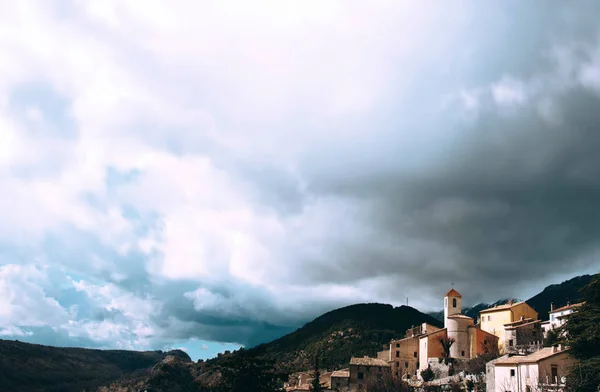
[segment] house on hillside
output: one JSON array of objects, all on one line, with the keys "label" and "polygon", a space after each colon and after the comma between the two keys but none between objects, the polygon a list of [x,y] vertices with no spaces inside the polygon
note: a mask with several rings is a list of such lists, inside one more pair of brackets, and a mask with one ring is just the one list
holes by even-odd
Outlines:
[{"label": "house on hillside", "polygon": [[502,354],[506,351],[505,332],[504,325],[520,320],[523,318],[538,320],[538,313],[529,305],[525,302],[517,302],[509,301],[509,303],[502,305],[495,305],[491,308],[485,309],[480,312],[480,325],[482,330],[494,335],[498,337],[498,348]]},{"label": "house on hillside", "polygon": [[372,381],[380,380],[391,374],[391,367],[386,360],[366,357],[360,358],[353,357],[350,361],[349,372],[349,391],[357,391],[364,390],[369,382]]},{"label": "house on hillside", "polygon": [[349,390],[350,373],[349,369],[343,369],[332,372],[330,385],[333,391],[341,392],[345,392]]},{"label": "house on hillside", "polygon": [[418,326],[414,327],[406,331],[406,337],[402,339],[392,340],[389,345],[385,350],[378,353],[378,359],[382,359],[386,361],[390,364],[392,374],[397,377],[405,378],[416,377],[420,366],[419,359],[419,350],[420,352],[419,341],[420,337],[430,332],[439,330],[441,329],[430,324],[424,323]]},{"label": "house on hillside", "polygon": [[509,356],[496,360],[491,366],[493,367],[493,381],[488,382],[487,392],[531,392],[543,390],[554,391],[564,390],[568,368],[572,365],[574,360],[570,357],[567,349],[558,345],[556,346],[544,348],[534,353],[525,356],[521,355]]},{"label": "house on hillside", "polygon": [[521,317],[521,319],[504,325],[505,335],[505,352],[513,354],[517,353],[528,354],[537,351],[542,348],[543,342],[543,332],[540,320],[537,320],[530,318]]},{"label": "house on hillside", "polygon": [[551,304],[551,308],[549,312],[548,330],[553,330],[560,327],[565,323],[567,316],[580,308],[585,302],[570,304],[568,301],[566,306],[555,308],[553,303]]}]

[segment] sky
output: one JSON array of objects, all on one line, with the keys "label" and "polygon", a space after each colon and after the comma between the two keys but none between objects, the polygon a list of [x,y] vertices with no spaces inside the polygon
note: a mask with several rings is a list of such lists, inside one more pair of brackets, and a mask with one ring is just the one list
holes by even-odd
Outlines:
[{"label": "sky", "polygon": [[326,311],[354,303],[376,302],[411,305],[423,311],[438,310],[451,284],[463,294],[466,305],[512,297],[528,298],[550,285],[584,273],[598,273],[600,218],[600,33],[598,1],[483,1],[330,1],[64,0],[0,0],[0,338],[54,345],[145,350],[183,348],[195,359],[279,337]]}]

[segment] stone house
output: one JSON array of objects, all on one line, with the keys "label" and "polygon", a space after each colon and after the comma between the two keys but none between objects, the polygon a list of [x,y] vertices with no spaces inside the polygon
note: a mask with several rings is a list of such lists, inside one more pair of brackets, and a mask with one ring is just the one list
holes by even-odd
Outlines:
[{"label": "stone house", "polygon": [[505,336],[504,342],[505,340],[504,352],[513,354],[516,353],[521,353],[526,354],[534,352],[542,348],[543,342],[543,332],[540,320],[536,320],[522,317],[520,320],[510,323],[504,324]]},{"label": "stone house", "polygon": [[542,390],[560,390],[564,389],[568,369],[575,361],[569,356],[568,349],[564,349],[559,345],[556,346],[544,348],[534,353],[525,356],[521,355],[510,356],[497,360],[492,364],[493,368],[494,381],[488,384],[488,392],[534,392]]},{"label": "stone house", "polygon": [[498,337],[498,347],[501,353],[504,353],[505,345],[505,334],[504,325],[510,323],[520,320],[522,317],[538,320],[538,313],[529,305],[525,302],[520,302],[516,303],[511,301],[504,305],[496,305],[490,308],[482,310],[480,313],[480,327],[481,329]]},{"label": "stone house", "polygon": [[330,384],[333,391],[340,392],[345,392],[349,390],[349,385],[350,373],[349,369],[338,370],[333,372],[331,376],[331,380]]},{"label": "stone house", "polygon": [[392,340],[385,350],[378,353],[378,358],[386,361],[390,364],[392,375],[397,377],[408,378],[414,377],[418,375],[418,371],[420,367],[419,358],[420,345],[419,344],[419,338],[429,332],[440,330],[441,329],[430,324],[424,323],[418,326],[414,327],[406,331],[406,337],[402,339]]},{"label": "stone house", "polygon": [[365,357],[361,358],[352,357],[350,361],[349,372],[349,391],[359,391],[364,390],[369,382],[378,380],[390,375],[391,373],[391,365],[386,361],[381,359]]}]

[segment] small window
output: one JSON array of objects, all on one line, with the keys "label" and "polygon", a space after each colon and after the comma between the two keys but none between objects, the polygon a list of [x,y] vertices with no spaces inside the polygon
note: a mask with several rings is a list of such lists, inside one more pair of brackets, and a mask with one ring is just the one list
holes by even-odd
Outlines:
[{"label": "small window", "polygon": [[453,298],[453,308],[456,308],[457,306],[457,302],[456,298]]},{"label": "small window", "polygon": [[396,367],[399,368],[400,364],[399,362],[396,362]]},{"label": "small window", "polygon": [[408,368],[409,367],[409,363],[407,362],[405,362],[405,368]]},{"label": "small window", "polygon": [[400,344],[398,343],[396,343],[396,348],[399,348],[400,346]]},{"label": "small window", "polygon": [[515,376],[515,369],[510,369],[510,376],[513,377]]},{"label": "small window", "polygon": [[416,369],[419,369],[420,367],[420,362],[417,362],[416,365]]},{"label": "small window", "polygon": [[484,345],[487,344],[487,339],[484,339],[483,343]]},{"label": "small window", "polygon": [[509,341],[509,346],[512,347],[513,345],[513,341],[511,338]]},{"label": "small window", "polygon": [[418,356],[418,352],[415,351],[413,354],[414,358],[417,358]]},{"label": "small window", "polygon": [[464,358],[465,354],[465,351],[463,351],[465,350],[461,351],[461,356],[463,356]]},{"label": "small window", "polygon": [[488,315],[487,321],[490,321],[491,320],[491,316]]},{"label": "small window", "polygon": [[358,372],[357,377],[360,380],[364,379],[364,373],[362,372]]},{"label": "small window", "polygon": [[398,358],[400,355],[399,356],[400,352],[398,351],[396,351],[396,357]]}]

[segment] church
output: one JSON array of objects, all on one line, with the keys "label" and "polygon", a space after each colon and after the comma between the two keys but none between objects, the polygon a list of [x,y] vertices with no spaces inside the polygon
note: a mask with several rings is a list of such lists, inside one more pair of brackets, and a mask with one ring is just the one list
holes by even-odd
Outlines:
[{"label": "church", "polygon": [[470,317],[462,314],[462,295],[453,288],[444,296],[444,328],[434,330],[419,336],[419,369],[425,369],[429,366],[436,368],[440,366],[440,358],[444,357],[444,349],[439,339],[448,339],[454,342],[450,348],[450,357],[457,359],[467,360],[489,352],[498,347],[498,337],[481,329],[480,325],[476,324],[474,320]]}]

